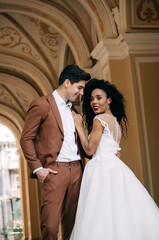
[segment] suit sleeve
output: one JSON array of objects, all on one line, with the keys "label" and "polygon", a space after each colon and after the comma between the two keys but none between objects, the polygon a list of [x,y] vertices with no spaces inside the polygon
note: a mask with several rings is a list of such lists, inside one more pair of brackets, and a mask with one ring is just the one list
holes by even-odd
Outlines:
[{"label": "suit sleeve", "polygon": [[42,166],[40,159],[38,159],[36,151],[34,141],[35,143],[36,136],[42,120],[42,113],[40,107],[36,101],[37,100],[33,101],[29,109],[28,109],[26,118],[22,134],[20,141],[21,147],[23,151],[25,157],[32,172],[33,171]]}]

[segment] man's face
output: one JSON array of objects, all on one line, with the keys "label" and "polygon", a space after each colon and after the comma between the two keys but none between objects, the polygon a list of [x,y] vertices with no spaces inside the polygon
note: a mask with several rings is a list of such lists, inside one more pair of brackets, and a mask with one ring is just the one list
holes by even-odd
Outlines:
[{"label": "man's face", "polygon": [[85,87],[86,81],[84,80],[82,80],[76,83],[72,84],[71,83],[68,79],[67,86],[67,99],[71,102],[75,102],[79,97],[79,96],[83,95],[83,92]]}]

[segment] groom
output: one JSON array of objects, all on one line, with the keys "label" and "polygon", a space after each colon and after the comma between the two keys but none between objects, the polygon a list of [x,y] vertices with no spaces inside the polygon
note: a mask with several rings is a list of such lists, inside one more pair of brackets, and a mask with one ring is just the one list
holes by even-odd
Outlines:
[{"label": "groom", "polygon": [[20,142],[25,157],[31,170],[31,177],[38,178],[43,185],[42,194],[41,219],[42,240],[56,240],[57,233],[61,215],[62,215],[62,224],[63,240],[69,240],[70,235],[73,228],[82,174],[83,166],[83,157],[84,153],[80,145],[79,139],[76,132],[74,122],[72,115],[72,111],[76,111],[72,105],[72,102],[76,101],[83,92],[86,83],[91,77],[89,73],[87,73],[75,65],[68,65],[62,72],[59,78],[59,86],[54,92],[47,96],[45,96],[35,99],[28,110],[25,123]]}]

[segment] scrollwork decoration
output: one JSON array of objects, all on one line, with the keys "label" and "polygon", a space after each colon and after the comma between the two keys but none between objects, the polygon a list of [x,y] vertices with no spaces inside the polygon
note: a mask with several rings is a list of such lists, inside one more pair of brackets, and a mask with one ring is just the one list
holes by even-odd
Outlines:
[{"label": "scrollwork decoration", "polygon": [[2,27],[4,28],[0,28],[0,46],[11,48],[18,47],[16,46],[21,46],[21,48],[22,52],[28,54],[34,58],[34,59],[38,60],[39,58],[40,57],[36,54],[33,55],[32,50],[28,43],[22,41],[22,37],[19,32],[15,29],[11,27]]},{"label": "scrollwork decoration", "polygon": [[54,58],[58,57],[57,56],[57,50],[56,50],[52,48],[58,45],[57,33],[54,33],[52,30],[52,28],[45,24],[41,22],[39,23],[40,25],[40,32],[39,32],[41,37],[41,41],[52,53],[51,57],[52,56]]},{"label": "scrollwork decoration", "polygon": [[51,57],[56,58],[57,58],[57,50],[55,50],[55,48],[58,44],[58,33],[57,33],[53,31],[52,27],[49,26],[44,23],[34,19],[35,18],[29,17],[28,17],[30,21],[34,23],[38,28],[40,37],[41,37],[40,39],[42,43],[43,44],[44,44],[46,48],[48,48],[51,52]]},{"label": "scrollwork decoration", "polygon": [[25,93],[18,89],[17,91],[16,89],[16,93],[19,99],[24,103],[25,107],[28,107],[32,99],[29,98],[31,97],[28,97]]},{"label": "scrollwork decoration", "polygon": [[12,104],[13,102],[12,98],[11,97],[7,91],[6,93],[6,91],[0,83],[0,99],[2,99],[2,101],[7,102]]},{"label": "scrollwork decoration", "polygon": [[[142,0],[139,4],[137,8],[137,14],[138,18],[142,21],[148,21],[146,22],[151,23],[153,21],[157,21],[159,18],[159,6],[156,1],[157,0]],[[146,3],[150,6],[149,7],[145,5]],[[153,8],[152,6],[153,3]]]}]

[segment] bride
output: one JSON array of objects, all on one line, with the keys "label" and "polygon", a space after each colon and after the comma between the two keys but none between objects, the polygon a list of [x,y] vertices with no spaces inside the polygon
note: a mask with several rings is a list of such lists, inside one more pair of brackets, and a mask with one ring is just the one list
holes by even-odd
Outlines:
[{"label": "bride", "polygon": [[74,114],[75,123],[83,148],[88,155],[93,155],[91,160],[86,164],[82,181],[75,223],[70,240],[159,240],[159,209],[147,191],[132,172],[115,154],[120,150],[119,144],[123,130],[127,130],[127,120],[124,103],[124,98],[114,85],[110,84],[108,81],[93,79],[86,84],[83,99],[83,112],[89,135],[89,141],[85,135],[82,126],[82,117],[78,114]]}]

